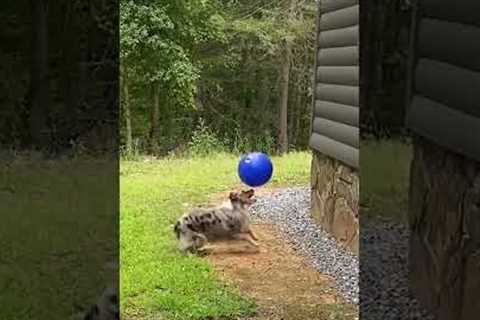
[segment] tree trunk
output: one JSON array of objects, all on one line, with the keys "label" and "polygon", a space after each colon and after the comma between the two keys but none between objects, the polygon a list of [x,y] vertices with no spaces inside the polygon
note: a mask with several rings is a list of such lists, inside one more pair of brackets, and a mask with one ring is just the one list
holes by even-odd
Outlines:
[{"label": "tree trunk", "polygon": [[480,293],[480,216],[480,163],[449,151],[421,138],[416,137],[414,141],[414,156],[411,168],[409,207],[410,241],[410,286],[414,295],[440,320],[454,319],[463,320],[479,319],[480,305],[477,300]]},{"label": "tree trunk", "polygon": [[159,127],[160,105],[160,95],[158,85],[157,83],[152,84],[152,88],[153,102],[151,112],[151,118],[150,139],[150,143],[151,151],[155,154],[158,150]]},{"label": "tree trunk", "polygon": [[257,107],[260,112],[260,123],[262,123],[265,132],[263,133],[269,132],[272,123],[271,119],[271,115],[269,103],[270,101],[272,90],[272,80],[268,76],[264,74],[260,85],[260,89],[258,103]]},{"label": "tree trunk", "polygon": [[32,49],[31,87],[32,93],[32,103],[30,112],[29,123],[31,142],[33,146],[41,149],[45,148],[48,142],[48,136],[45,131],[49,106],[48,58],[48,37],[47,14],[47,0],[31,0],[33,25]]},{"label": "tree trunk", "polygon": [[132,132],[131,116],[130,105],[130,101],[128,83],[126,78],[124,75],[122,84],[123,90],[123,98],[124,96],[123,107],[124,115],[126,130],[126,149],[129,154],[132,150],[132,143],[133,145]]},{"label": "tree trunk", "polygon": [[301,121],[302,115],[310,111],[303,106],[308,105],[304,100],[304,95],[302,95],[303,91],[299,93],[298,103],[295,111],[295,115],[293,128],[294,134],[294,139],[293,144],[298,147],[300,147],[301,140],[302,135],[301,134],[302,131],[300,127],[300,123]]},{"label": "tree trunk", "polygon": [[279,151],[282,154],[288,152],[288,117],[287,119],[288,111],[288,103],[290,70],[291,60],[291,43],[287,40],[285,40],[284,51],[284,57],[281,69],[280,95],[279,110],[279,131],[278,135]]},{"label": "tree trunk", "polygon": [[300,93],[298,86],[299,78],[294,76],[292,80],[294,84],[291,89],[290,95],[291,99],[290,107],[287,114],[288,114],[288,142],[292,145],[296,145],[296,138],[295,123],[297,116],[297,110],[299,109]]},{"label": "tree trunk", "polygon": [[70,67],[75,64],[75,55],[76,49],[74,45],[77,41],[72,35],[74,11],[74,5],[71,1],[66,4],[65,15],[65,20],[62,31],[61,38],[62,47],[61,48],[61,79],[60,83],[63,102],[63,105],[61,117],[63,117],[63,124],[60,128],[60,135],[64,137],[70,137],[75,135],[74,128],[74,124],[76,124],[76,117],[77,113],[73,112],[79,104],[78,92],[75,88],[75,77]]},{"label": "tree trunk", "polygon": [[[288,108],[289,92],[290,72],[292,60],[292,43],[288,36],[284,40],[283,60],[282,62],[280,78],[280,89],[279,112],[279,126],[278,135],[279,153],[283,154],[288,152],[289,143],[288,138]],[[285,23],[290,24],[295,17],[297,1],[295,0],[290,0],[287,9],[288,14]]]}]

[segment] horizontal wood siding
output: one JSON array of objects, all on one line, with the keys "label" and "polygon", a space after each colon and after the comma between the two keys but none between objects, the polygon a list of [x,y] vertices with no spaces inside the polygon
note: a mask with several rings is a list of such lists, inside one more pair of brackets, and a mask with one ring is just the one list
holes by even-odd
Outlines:
[{"label": "horizontal wood siding", "polygon": [[359,106],[359,86],[337,85],[327,84],[321,83],[317,83],[316,94],[317,99],[324,100],[348,105]]},{"label": "horizontal wood siding", "polygon": [[415,77],[416,88],[418,93],[457,110],[466,112],[472,115],[480,117],[480,107],[479,103],[480,87],[480,72],[473,71],[450,64],[428,59],[420,59],[416,70]]},{"label": "horizontal wood siding", "polygon": [[324,0],[320,1],[320,10],[322,13],[326,13],[354,6],[358,4],[358,0]]},{"label": "horizontal wood siding", "polygon": [[359,30],[358,26],[349,27],[345,28],[321,32],[318,37],[318,41],[322,48],[329,48],[349,46],[356,46],[358,42],[359,38]]},{"label": "horizontal wood siding", "polygon": [[[419,53],[422,57],[432,59],[437,59],[443,62],[457,65],[469,69],[480,71],[480,39],[480,28],[470,25],[426,18],[421,21],[419,25],[419,33],[418,37],[419,49]],[[470,48],[467,50],[458,50],[458,48]],[[439,41],[439,35],[441,35],[442,41]],[[478,39],[475,41],[471,40]]]},{"label": "horizontal wood siding", "polygon": [[359,128],[359,112],[358,107],[354,106],[340,104],[328,101],[316,100],[315,105],[315,110],[314,117],[322,118],[350,125]]},{"label": "horizontal wood siding", "polygon": [[419,2],[421,11],[424,17],[437,19],[447,21],[452,21],[470,25],[480,26],[480,1],[476,0],[457,0],[453,1],[437,0],[421,0]]},{"label": "horizontal wood siding", "polygon": [[358,166],[359,153],[359,149],[337,141],[322,135],[318,134],[314,132],[310,139],[310,146],[314,149],[345,164],[354,167]]},{"label": "horizontal wood siding", "polygon": [[356,86],[358,85],[359,77],[359,66],[319,66],[317,69],[317,81],[322,83],[333,84]]},{"label": "horizontal wood siding", "polygon": [[360,6],[356,5],[354,6],[327,13],[323,13],[320,19],[320,30],[323,31],[348,27],[358,25],[359,13],[358,15],[359,7]]},{"label": "horizontal wood siding", "polygon": [[317,62],[318,66],[324,67],[329,66],[358,66],[358,57],[359,55],[357,46],[346,46],[348,47],[329,48],[325,48],[318,51],[317,58]]},{"label": "horizontal wood siding", "polygon": [[415,70],[415,80],[414,97],[407,113],[407,123],[410,129],[444,147],[480,162],[480,1],[475,0],[471,1],[464,0],[456,1],[425,0],[420,2],[419,11],[421,15],[418,26],[417,51],[417,58]]},{"label": "horizontal wood siding", "polygon": [[[457,111],[433,100],[417,95],[413,98],[412,107],[415,111],[415,116],[409,118],[407,123],[409,127],[414,128],[417,133],[439,145],[447,146],[453,151],[461,154],[468,155],[473,158],[480,160],[480,122],[478,117],[471,116],[465,113]],[[431,120],[433,115],[434,121]]]},{"label": "horizontal wood siding", "polygon": [[314,121],[313,128],[314,132],[319,134],[330,138],[336,141],[358,148],[359,146],[358,128],[345,124],[321,118],[316,118]]},{"label": "horizontal wood siding", "polygon": [[316,60],[315,87],[315,96],[313,109],[312,134],[310,140],[310,146],[321,153],[338,160],[351,167],[358,168],[359,140],[359,25],[359,9],[358,0],[329,0],[320,2],[319,12]]}]

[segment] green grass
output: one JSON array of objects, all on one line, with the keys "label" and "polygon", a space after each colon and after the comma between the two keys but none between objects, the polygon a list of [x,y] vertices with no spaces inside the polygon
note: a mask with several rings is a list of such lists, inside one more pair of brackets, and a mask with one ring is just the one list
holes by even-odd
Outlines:
[{"label": "green grass", "polygon": [[[0,211],[2,215],[0,232],[0,319],[64,319],[93,301],[93,297],[100,292],[105,282],[105,274],[102,269],[112,253],[112,239],[118,236],[112,225],[119,207],[112,200],[116,188],[111,179],[113,174],[111,164],[100,161],[69,160],[52,162],[19,160],[8,164],[0,162]],[[238,183],[236,171],[238,157],[224,154],[208,158],[168,159],[146,162],[121,162],[121,276],[122,310],[128,318],[183,319],[181,320],[227,318],[252,313],[255,304],[240,297],[235,288],[229,287],[218,280],[207,262],[203,258],[181,256],[176,250],[172,230],[175,219],[189,207],[206,201],[211,193],[227,190]],[[371,214],[401,216],[406,212],[411,146],[394,141],[386,141],[379,143],[368,142],[361,145],[361,200]],[[274,157],[274,175],[269,185],[309,184],[311,153],[293,153],[283,157]]]},{"label": "green grass", "polygon": [[[125,161],[121,163],[121,219],[120,223],[121,265],[121,301],[122,313],[128,318],[144,318],[189,320],[194,319],[233,319],[239,316],[250,314],[256,309],[253,301],[240,297],[236,289],[225,285],[217,279],[211,267],[204,258],[184,256],[178,253],[172,229],[174,221],[188,208],[206,201],[212,193],[228,190],[239,183],[236,171],[238,160],[238,156],[219,154],[208,158],[168,159],[146,162],[137,162]],[[274,165],[274,175],[269,185],[283,185],[308,184],[309,178],[311,157],[310,153],[293,153],[285,156],[272,158]]]},{"label": "green grass", "polygon": [[111,182],[116,170],[109,162],[75,160],[51,162],[41,160],[35,161],[18,159],[14,162],[0,163],[0,210],[2,219],[0,226],[0,319],[54,319],[65,320],[82,308],[87,308],[97,297],[106,283],[105,264],[115,259],[112,255],[114,250],[112,239],[118,237],[117,230],[112,224],[118,211],[118,205],[111,201],[115,197],[115,185]]},{"label": "green grass", "polygon": [[386,216],[399,219],[405,222],[408,205],[409,170],[412,154],[412,149],[410,144],[401,142],[397,140],[384,140],[379,142],[369,141],[362,142],[360,155],[361,159],[360,164],[360,200],[362,205],[366,208],[365,212],[369,215],[376,216]]}]

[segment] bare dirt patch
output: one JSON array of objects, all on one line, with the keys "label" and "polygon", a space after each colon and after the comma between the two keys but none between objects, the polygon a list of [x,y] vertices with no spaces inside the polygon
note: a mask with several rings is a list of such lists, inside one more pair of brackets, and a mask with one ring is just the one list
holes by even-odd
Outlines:
[{"label": "bare dirt patch", "polygon": [[242,293],[254,299],[258,306],[256,315],[244,320],[311,320],[358,319],[357,312],[354,306],[343,301],[332,288],[333,279],[319,273],[304,260],[287,242],[275,226],[267,224],[256,224],[251,227],[260,239],[260,252],[250,251],[248,245],[241,242],[232,242],[215,245],[214,249],[208,257],[220,277],[238,287]]}]

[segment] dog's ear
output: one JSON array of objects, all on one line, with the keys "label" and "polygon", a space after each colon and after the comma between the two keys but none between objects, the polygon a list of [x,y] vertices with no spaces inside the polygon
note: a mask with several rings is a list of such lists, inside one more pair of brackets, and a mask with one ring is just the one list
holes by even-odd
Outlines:
[{"label": "dog's ear", "polygon": [[244,192],[249,198],[253,196],[255,192],[254,189],[250,189]]},{"label": "dog's ear", "polygon": [[235,192],[230,192],[229,197],[230,200],[237,200],[238,198],[238,194]]}]

